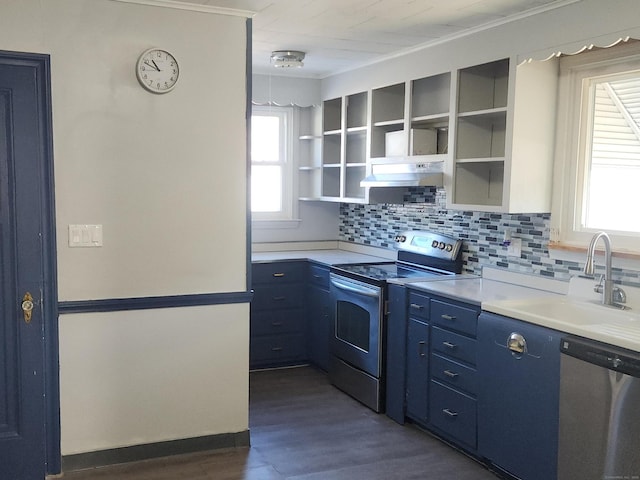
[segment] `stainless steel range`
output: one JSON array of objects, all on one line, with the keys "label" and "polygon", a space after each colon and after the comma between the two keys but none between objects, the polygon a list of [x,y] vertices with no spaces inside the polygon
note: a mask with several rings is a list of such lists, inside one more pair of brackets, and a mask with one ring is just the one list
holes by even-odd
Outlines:
[{"label": "stainless steel range", "polygon": [[330,273],[330,292],[334,318],[330,349],[329,379],[335,385],[378,413],[384,411],[385,320],[387,293],[387,283],[388,279],[443,280],[462,271],[461,240],[451,237],[424,231],[408,231],[396,236],[397,261],[372,264],[349,264],[332,266]]}]

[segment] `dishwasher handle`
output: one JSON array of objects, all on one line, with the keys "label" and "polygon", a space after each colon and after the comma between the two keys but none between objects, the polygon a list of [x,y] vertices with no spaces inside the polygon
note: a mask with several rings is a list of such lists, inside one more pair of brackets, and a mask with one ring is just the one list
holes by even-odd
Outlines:
[{"label": "dishwasher handle", "polygon": [[509,336],[507,340],[507,348],[511,351],[514,356],[519,357],[523,355],[527,352],[527,345],[524,336],[516,332],[512,332]]},{"label": "dishwasher handle", "polygon": [[561,339],[560,346],[561,353],[592,364],[614,371],[640,378],[640,353],[620,347],[580,337],[566,336]]}]

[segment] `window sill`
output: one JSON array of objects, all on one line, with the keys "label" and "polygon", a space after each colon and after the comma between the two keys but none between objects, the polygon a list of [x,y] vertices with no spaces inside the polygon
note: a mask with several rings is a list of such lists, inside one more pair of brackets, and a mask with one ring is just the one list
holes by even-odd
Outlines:
[{"label": "window sill", "polygon": [[302,221],[301,219],[283,220],[258,220],[254,219],[252,222],[252,228],[257,229],[291,229],[298,228]]},{"label": "window sill", "polygon": [[[574,262],[584,264],[586,259],[587,251],[587,247],[558,243],[549,243],[549,254],[552,259]],[[622,251],[613,250],[612,255],[612,267],[630,270],[640,271],[640,252]],[[604,250],[598,249],[598,254],[602,254]],[[599,261],[596,258],[596,263]]]}]

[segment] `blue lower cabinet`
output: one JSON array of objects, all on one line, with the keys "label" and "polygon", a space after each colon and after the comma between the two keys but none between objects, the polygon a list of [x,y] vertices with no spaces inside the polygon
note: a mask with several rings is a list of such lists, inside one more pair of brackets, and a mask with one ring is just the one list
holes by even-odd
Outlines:
[{"label": "blue lower cabinet", "polygon": [[257,366],[264,365],[271,365],[294,364],[305,360],[306,356],[305,339],[303,334],[278,334],[280,335],[262,336],[252,339],[250,346],[250,355],[251,363]]},{"label": "blue lower cabinet", "polygon": [[407,378],[406,395],[406,415],[424,425],[428,420],[429,368],[429,325],[413,318],[409,318],[407,337],[407,357],[406,374]]},{"label": "blue lower cabinet", "polygon": [[430,388],[431,392],[429,413],[431,425],[437,429],[450,440],[469,450],[476,450],[477,417],[477,406],[476,399],[461,392],[448,387],[432,379]]},{"label": "blue lower cabinet", "polygon": [[400,424],[404,424],[405,419],[406,373],[407,313],[407,304],[408,294],[407,289],[403,286],[392,284],[388,286],[388,312],[387,316],[386,359],[385,411],[387,416]]},{"label": "blue lower cabinet", "polygon": [[306,298],[307,291],[305,283],[308,262],[274,262],[253,264],[252,273],[254,294],[251,305],[250,332],[250,368],[257,368],[301,364],[307,360],[306,319],[307,319]]},{"label": "blue lower cabinet", "polygon": [[329,268],[311,263],[309,267],[308,288],[308,299],[306,307],[307,317],[307,334],[308,356],[310,362],[324,371],[328,371],[329,363],[329,345],[332,326],[332,314],[329,293]]},{"label": "blue lower cabinet", "polygon": [[478,370],[480,374],[478,398],[478,453],[500,469],[522,480],[555,480],[557,476],[558,423],[560,370],[560,345],[561,333],[550,329],[489,313],[484,313],[479,317],[478,330]]}]

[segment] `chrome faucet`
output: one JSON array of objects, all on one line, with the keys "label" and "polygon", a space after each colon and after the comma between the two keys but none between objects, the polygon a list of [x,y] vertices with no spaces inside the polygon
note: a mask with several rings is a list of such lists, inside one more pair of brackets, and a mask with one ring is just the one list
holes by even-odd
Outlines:
[{"label": "chrome faucet", "polygon": [[602,304],[622,308],[626,308],[621,304],[626,302],[626,294],[621,288],[614,286],[612,279],[612,255],[610,238],[606,232],[598,232],[593,237],[588,248],[586,263],[584,269],[584,275],[594,276],[594,259],[596,244],[601,237],[605,248],[605,273],[601,278],[599,284],[594,287],[595,292],[603,294],[602,299]]}]

